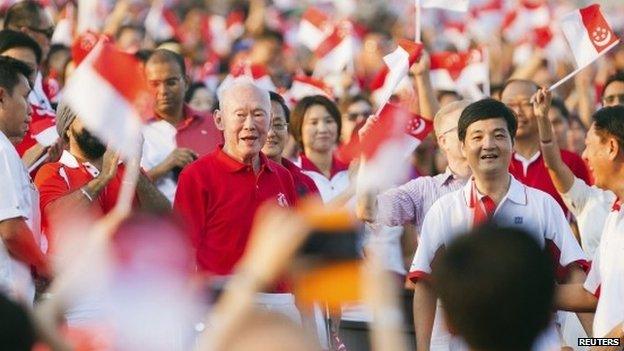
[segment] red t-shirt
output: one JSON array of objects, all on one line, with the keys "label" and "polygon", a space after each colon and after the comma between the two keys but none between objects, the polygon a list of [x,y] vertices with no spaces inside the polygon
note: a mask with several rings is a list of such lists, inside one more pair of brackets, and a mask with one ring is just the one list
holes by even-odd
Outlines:
[{"label": "red t-shirt", "polygon": [[[21,158],[26,151],[37,143],[33,136],[30,127],[23,139],[20,143],[16,145],[16,149]],[[32,109],[33,111],[31,115],[32,119],[29,125],[31,127],[37,122],[44,119],[50,118],[54,119],[55,115],[50,111],[45,110],[31,104]]]},{"label": "red t-shirt", "polygon": [[293,178],[294,183],[296,192],[299,198],[309,195],[319,195],[319,191],[314,181],[308,176],[304,174],[298,166],[291,161],[283,157],[281,164],[290,172]]},{"label": "red t-shirt", "polygon": [[179,178],[174,204],[174,209],[187,224],[192,243],[196,250],[197,265],[199,269],[217,275],[229,275],[245,250],[256,210],[264,201],[270,201],[282,206],[292,206],[297,200],[292,176],[284,167],[270,160],[260,153],[261,170],[255,175],[251,167],[231,158],[220,148],[184,168]]},{"label": "red t-shirt", "polygon": [[[49,240],[50,231],[50,221],[52,217],[59,218],[62,220],[63,216],[76,216],[76,212],[68,213],[52,213],[47,206],[58,199],[71,193],[82,187],[97,176],[98,172],[96,168],[88,164],[79,164],[77,160],[67,152],[64,153],[60,161],[43,165],[37,173],[34,182],[40,193],[40,206],[42,217],[42,228]],[[93,203],[90,209],[90,214],[97,218],[106,214],[113,209],[116,203],[124,172],[124,164],[119,164],[117,172],[115,176],[100,193]],[[67,211],[73,211],[76,209],[72,208]],[[135,204],[139,201],[135,197]]]},{"label": "red t-shirt", "polygon": [[[543,157],[541,154],[532,162],[528,166],[525,175],[523,164],[520,160],[516,159],[516,153],[513,153],[511,163],[509,169],[510,173],[518,180],[524,184],[543,191],[551,195],[559,204],[565,213],[568,214],[568,211],[560,195],[555,188],[544,162]],[[565,150],[561,150],[561,156],[564,163],[570,168],[574,175],[589,184],[591,184],[589,173],[584,161],[576,154]]]}]

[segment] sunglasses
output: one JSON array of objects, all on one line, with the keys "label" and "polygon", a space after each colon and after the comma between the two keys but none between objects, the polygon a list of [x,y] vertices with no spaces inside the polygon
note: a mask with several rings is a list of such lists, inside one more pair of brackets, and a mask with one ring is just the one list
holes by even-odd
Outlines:
[{"label": "sunglasses", "polygon": [[42,34],[46,36],[46,38],[51,39],[53,35],[54,31],[54,27],[51,27],[43,29],[32,27],[26,27],[30,30],[37,33]]},{"label": "sunglasses", "polygon": [[349,113],[347,113],[347,116],[350,121],[356,121],[358,117],[362,116],[365,120],[366,119],[372,114],[372,111],[368,110],[368,111]]}]

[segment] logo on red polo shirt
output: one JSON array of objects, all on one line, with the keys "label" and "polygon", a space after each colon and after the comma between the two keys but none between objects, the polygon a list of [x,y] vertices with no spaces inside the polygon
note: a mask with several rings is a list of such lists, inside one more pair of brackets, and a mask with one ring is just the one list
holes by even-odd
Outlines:
[{"label": "logo on red polo shirt", "polygon": [[277,196],[277,201],[279,206],[284,207],[289,207],[289,204],[287,199],[285,195],[286,194],[280,193]]}]

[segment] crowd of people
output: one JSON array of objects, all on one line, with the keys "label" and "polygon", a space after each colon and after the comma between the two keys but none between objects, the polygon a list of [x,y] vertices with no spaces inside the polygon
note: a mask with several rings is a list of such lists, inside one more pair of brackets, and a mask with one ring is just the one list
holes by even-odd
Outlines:
[{"label": "crowd of people", "polygon": [[[624,44],[616,44],[586,67],[577,71],[558,23],[565,14],[589,4],[571,0],[470,0],[468,12],[445,11],[443,2],[414,1],[310,0],[193,1],[189,0],[49,1],[24,0],[1,3],[0,54],[0,349],[5,350],[446,350],[624,350],[624,219],[620,199],[624,198]],[[107,120],[94,127],[87,111],[70,98],[69,88],[104,44],[139,64],[142,75],[121,74],[125,85],[145,85],[151,102],[136,139],[140,152],[136,158],[113,146],[108,136],[125,128]],[[410,126],[399,125],[401,138],[431,123],[432,133],[417,140],[418,148],[387,154],[369,151],[396,137],[387,119],[407,117]],[[386,101],[380,95],[398,66],[396,43],[407,37],[419,51]],[[605,1],[601,8],[615,33],[624,33],[624,5]],[[581,346],[578,339],[612,338],[609,345]],[[374,157],[381,154],[395,169],[374,169]],[[104,115],[121,115],[122,107],[110,103]],[[573,77],[554,89],[548,89],[574,71]],[[104,70],[124,71],[112,60]],[[91,99],[105,101],[94,86]],[[389,105],[397,115],[384,114]]]}]

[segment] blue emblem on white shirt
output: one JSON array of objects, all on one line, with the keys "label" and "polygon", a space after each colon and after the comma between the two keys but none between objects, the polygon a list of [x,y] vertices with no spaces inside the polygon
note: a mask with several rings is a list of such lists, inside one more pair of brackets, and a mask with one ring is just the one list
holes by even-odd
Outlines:
[{"label": "blue emblem on white shirt", "polygon": [[522,224],[523,222],[523,217],[517,216],[519,217],[515,217],[514,220],[514,224]]}]

